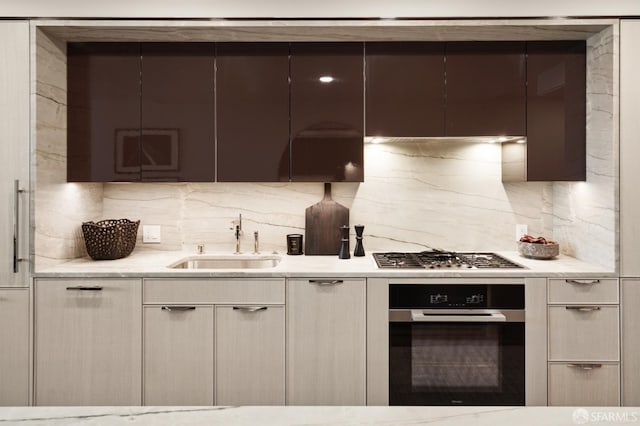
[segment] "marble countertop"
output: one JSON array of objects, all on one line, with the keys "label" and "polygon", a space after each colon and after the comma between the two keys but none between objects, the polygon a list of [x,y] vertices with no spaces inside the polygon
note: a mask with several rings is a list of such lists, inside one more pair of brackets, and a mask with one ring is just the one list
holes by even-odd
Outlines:
[{"label": "marble countertop", "polygon": [[640,421],[640,410],[636,407],[590,407],[586,408],[564,407],[262,407],[245,406],[241,407],[34,407],[0,408],[0,423],[29,426],[36,425],[104,425],[108,426],[127,425],[231,425],[235,426],[254,425],[277,426],[298,425],[419,425],[423,424],[438,425],[474,426],[519,425],[557,425],[635,423]]},{"label": "marble countertop", "polygon": [[[615,272],[562,255],[552,260],[535,260],[522,257],[516,252],[497,252],[501,255],[523,266],[522,269],[459,269],[446,268],[440,269],[379,269],[370,253],[363,257],[344,259],[339,259],[335,256],[290,256],[280,253],[282,260],[277,266],[268,268],[246,269],[172,269],[167,266],[188,256],[196,256],[193,252],[137,250],[126,258],[108,261],[95,261],[89,258],[76,259],[35,273],[35,277],[60,277],[64,276],[89,277],[256,277],[387,277],[391,278],[460,277],[464,278],[479,277],[565,277],[579,278],[600,277],[618,277]],[[229,253],[207,253],[201,256],[219,255],[234,257]]]}]

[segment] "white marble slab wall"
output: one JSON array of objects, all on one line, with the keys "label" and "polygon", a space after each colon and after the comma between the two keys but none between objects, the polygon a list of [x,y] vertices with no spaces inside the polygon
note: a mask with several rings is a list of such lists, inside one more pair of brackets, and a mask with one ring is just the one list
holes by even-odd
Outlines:
[{"label": "white marble slab wall", "polygon": [[81,222],[101,216],[102,207],[102,184],[66,184],[66,86],[66,48],[64,44],[55,41],[39,30],[35,30],[32,34],[36,44],[35,66],[35,93],[32,97],[35,104],[35,149],[34,153],[35,171],[35,228],[34,245],[36,270],[70,259],[86,255],[80,227]]},{"label": "white marble slab wall", "polygon": [[[550,235],[552,226],[552,185],[548,183],[522,183],[502,184],[501,179],[501,151],[499,145],[431,140],[396,144],[365,145],[365,183],[337,183],[333,185],[333,198],[350,209],[350,224],[365,224],[365,250],[418,250],[434,247],[461,250],[515,250],[515,223],[526,223],[532,233]],[[259,231],[262,252],[286,251],[286,233],[304,233],[304,209],[322,199],[324,186],[320,183],[290,183],[256,184],[248,183],[160,184],[104,184],[104,217],[140,219],[143,224],[160,224],[162,228],[162,244],[146,244],[144,247],[159,250],[194,249],[197,244],[204,243],[208,250],[232,252],[236,243],[231,223],[241,212],[243,218],[242,250],[249,253],[253,248],[253,231]]]},{"label": "white marble slab wall", "polygon": [[555,183],[553,192],[554,218],[554,236],[561,244],[562,252],[588,262],[597,264],[612,270],[616,269],[618,256],[618,187],[619,105],[618,96],[619,90],[618,71],[619,57],[618,26],[613,26],[588,39],[587,44],[587,182]]}]

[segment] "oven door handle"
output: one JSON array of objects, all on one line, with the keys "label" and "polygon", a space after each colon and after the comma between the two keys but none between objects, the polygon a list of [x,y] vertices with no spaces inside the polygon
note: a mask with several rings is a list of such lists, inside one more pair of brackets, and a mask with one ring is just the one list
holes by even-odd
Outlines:
[{"label": "oven door handle", "polygon": [[476,322],[480,323],[493,322],[506,322],[506,318],[504,314],[498,311],[493,311],[489,312],[485,311],[481,311],[476,313],[452,314],[443,314],[427,312],[420,310],[411,310],[411,320],[414,322]]}]

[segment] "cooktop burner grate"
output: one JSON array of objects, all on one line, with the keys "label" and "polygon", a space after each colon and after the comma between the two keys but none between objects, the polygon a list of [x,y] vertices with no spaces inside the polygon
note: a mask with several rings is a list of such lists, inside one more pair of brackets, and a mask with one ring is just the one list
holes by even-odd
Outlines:
[{"label": "cooktop burner grate", "polygon": [[448,268],[461,269],[490,269],[523,268],[522,266],[503,257],[495,253],[487,252],[464,252],[424,251],[426,252],[412,253],[393,252],[381,253],[374,253],[373,256],[379,268],[384,269],[444,269]]}]

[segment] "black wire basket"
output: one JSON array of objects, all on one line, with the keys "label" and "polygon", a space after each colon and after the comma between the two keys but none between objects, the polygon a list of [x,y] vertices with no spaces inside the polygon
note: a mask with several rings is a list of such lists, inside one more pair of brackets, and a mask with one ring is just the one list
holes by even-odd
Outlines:
[{"label": "black wire basket", "polygon": [[82,230],[88,255],[95,260],[113,260],[126,257],[131,254],[136,244],[137,231],[139,226],[140,221],[131,221],[127,219],[110,219],[96,222],[91,221],[82,223]]}]

